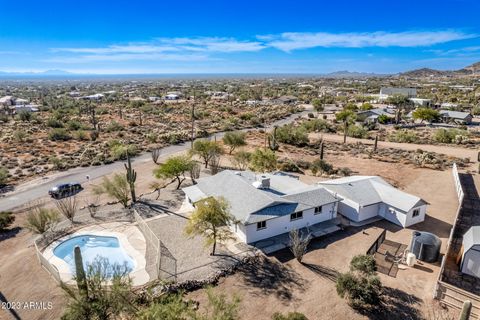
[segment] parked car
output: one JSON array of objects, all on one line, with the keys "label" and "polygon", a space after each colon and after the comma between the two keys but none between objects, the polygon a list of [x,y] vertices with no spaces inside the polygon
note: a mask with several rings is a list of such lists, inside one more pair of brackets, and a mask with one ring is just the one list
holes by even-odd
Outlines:
[{"label": "parked car", "polygon": [[81,183],[64,183],[66,184],[61,184],[57,185],[49,190],[48,192],[51,197],[57,199],[73,195],[83,190],[83,187],[79,184]]}]

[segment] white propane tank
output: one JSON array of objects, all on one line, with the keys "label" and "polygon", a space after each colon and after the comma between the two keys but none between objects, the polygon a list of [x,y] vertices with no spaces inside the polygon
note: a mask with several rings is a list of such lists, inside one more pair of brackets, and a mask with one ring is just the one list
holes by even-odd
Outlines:
[{"label": "white propane tank", "polygon": [[406,260],[406,264],[410,267],[411,267],[415,264],[416,260],[415,254],[411,252],[409,252],[408,254],[407,252]]}]

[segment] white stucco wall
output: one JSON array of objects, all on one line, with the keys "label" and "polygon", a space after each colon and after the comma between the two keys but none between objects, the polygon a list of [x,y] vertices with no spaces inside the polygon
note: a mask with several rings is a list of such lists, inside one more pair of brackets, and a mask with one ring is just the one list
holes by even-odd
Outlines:
[{"label": "white stucco wall", "polygon": [[376,203],[378,204],[367,205],[369,206],[360,207],[359,212],[359,221],[363,221],[377,216],[379,215],[379,211],[380,209],[381,203]]},{"label": "white stucco wall", "polygon": [[348,199],[344,199],[339,203],[338,208],[338,213],[339,213],[351,220],[356,222],[360,222],[358,213],[359,209],[359,205],[356,203]]},{"label": "white stucco wall", "polygon": [[[406,214],[406,222],[404,227],[407,227],[424,221],[426,213],[427,205],[421,205],[423,206],[419,206],[412,209]],[[413,212],[415,209],[419,209],[420,211],[419,215],[417,217],[413,217]]]},{"label": "white stucco wall", "polygon": [[[288,232],[295,228],[298,229],[303,228],[318,223],[332,219],[336,217],[336,211],[333,204],[327,204],[322,207],[322,212],[314,215],[314,208],[303,211],[303,218],[292,221],[290,219],[290,215],[288,215],[272,219],[266,221],[266,229],[257,230],[257,225],[256,223],[243,226],[237,229],[236,233],[239,237],[241,239],[247,243],[252,243],[284,233]],[[245,240],[241,237],[244,229]]]}]

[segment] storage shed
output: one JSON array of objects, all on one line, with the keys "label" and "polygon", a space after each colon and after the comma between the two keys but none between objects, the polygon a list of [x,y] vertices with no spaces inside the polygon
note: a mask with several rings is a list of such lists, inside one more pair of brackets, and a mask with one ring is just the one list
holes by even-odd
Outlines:
[{"label": "storage shed", "polygon": [[460,268],[461,272],[467,274],[480,278],[480,226],[473,226],[463,235],[463,251],[461,264]]}]

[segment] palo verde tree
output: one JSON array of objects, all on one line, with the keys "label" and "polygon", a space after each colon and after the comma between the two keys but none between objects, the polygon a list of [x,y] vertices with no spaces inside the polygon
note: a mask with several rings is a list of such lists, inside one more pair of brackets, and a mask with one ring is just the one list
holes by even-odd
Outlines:
[{"label": "palo verde tree", "polygon": [[108,177],[104,177],[102,182],[99,186],[95,186],[93,190],[96,195],[106,194],[111,197],[119,201],[126,209],[128,206],[128,201],[130,200],[129,196],[130,192],[129,184],[125,175],[120,174],[116,173],[111,179]]},{"label": "palo verde tree", "polygon": [[266,172],[275,170],[277,166],[277,157],[273,151],[269,149],[262,149],[258,148],[251,154],[250,161],[250,168],[255,171],[260,172]]},{"label": "palo verde tree", "polygon": [[228,153],[231,155],[234,150],[238,147],[244,146],[247,144],[245,140],[245,136],[246,136],[245,132],[239,131],[230,131],[225,133],[224,137],[222,138],[223,142],[223,143],[229,147],[229,149]]},{"label": "palo verde tree", "polygon": [[215,255],[215,253],[217,242],[221,242],[229,239],[232,237],[230,231],[226,227],[231,223],[235,221],[229,211],[229,206],[227,202],[224,198],[218,198],[210,197],[195,203],[196,210],[192,214],[185,228],[185,232],[189,237],[193,237],[199,235],[204,237],[206,246],[212,245],[212,250],[211,255]]},{"label": "palo verde tree", "polygon": [[336,120],[339,121],[343,122],[344,126],[344,134],[343,143],[346,143],[346,139],[349,125],[355,121],[356,117],[356,114],[351,110],[348,109],[341,111],[336,114]]},{"label": "palo verde tree", "polygon": [[418,108],[414,111],[413,111],[412,115],[415,120],[421,120],[422,124],[425,121],[430,122],[430,123],[440,118],[440,113],[436,110],[429,108]]},{"label": "palo verde tree", "polygon": [[400,123],[400,120],[402,115],[405,110],[410,108],[414,105],[413,104],[406,95],[396,94],[389,97],[388,96],[387,103],[394,105],[397,108],[395,116],[395,122],[396,124]]},{"label": "palo verde tree", "polygon": [[204,139],[200,139],[193,142],[193,147],[191,151],[193,155],[199,156],[203,161],[206,169],[208,165],[213,158],[218,157],[223,153],[223,151],[220,145],[214,141]]},{"label": "palo verde tree", "polygon": [[180,186],[186,178],[184,174],[190,172],[194,164],[190,157],[185,156],[174,156],[167,159],[165,163],[159,165],[160,166],[154,170],[154,177],[161,179],[173,179],[177,180],[177,188],[175,189],[180,189]]}]

